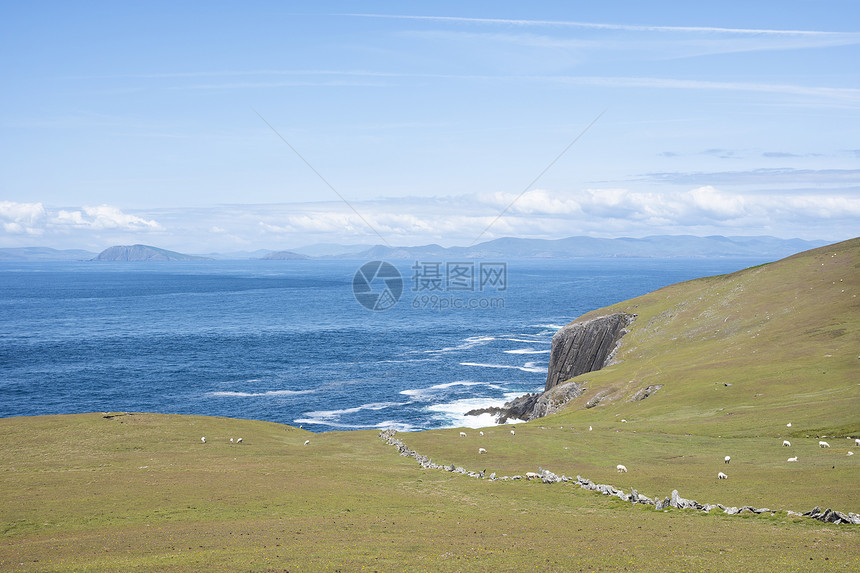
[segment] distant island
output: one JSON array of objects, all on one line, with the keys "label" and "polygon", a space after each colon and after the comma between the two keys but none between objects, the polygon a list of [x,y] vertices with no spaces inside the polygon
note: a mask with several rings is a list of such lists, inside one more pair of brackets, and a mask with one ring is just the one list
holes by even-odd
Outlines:
[{"label": "distant island", "polygon": [[306,260],[311,258],[311,257],[291,251],[277,251],[268,254],[261,259],[266,260]]},{"label": "distant island", "polygon": [[155,247],[146,245],[137,244],[129,246],[114,246],[106,249],[100,253],[92,260],[97,261],[205,261],[214,259],[206,257],[185,254]]}]

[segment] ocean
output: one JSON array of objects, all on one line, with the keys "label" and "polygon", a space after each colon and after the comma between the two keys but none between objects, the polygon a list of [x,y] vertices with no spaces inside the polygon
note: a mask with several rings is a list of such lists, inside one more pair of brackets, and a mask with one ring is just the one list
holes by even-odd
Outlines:
[{"label": "ocean", "polygon": [[464,416],[469,409],[501,404],[512,397],[544,389],[552,335],[563,325],[586,312],[684,280],[730,272],[767,261],[751,259],[610,259],[475,261],[391,261],[385,264],[340,260],[157,262],[0,262],[0,417],[111,411],[193,414],[274,421],[316,431],[393,427],[403,431],[493,424],[490,416]]}]

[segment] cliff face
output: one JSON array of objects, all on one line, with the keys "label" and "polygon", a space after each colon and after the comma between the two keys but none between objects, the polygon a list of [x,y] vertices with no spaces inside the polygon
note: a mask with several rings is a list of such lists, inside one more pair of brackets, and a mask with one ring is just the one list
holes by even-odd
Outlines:
[{"label": "cliff face", "polygon": [[561,383],[577,375],[601,369],[608,364],[612,357],[619,341],[636,316],[624,313],[616,313],[584,321],[571,323],[563,327],[553,336],[551,353],[545,392]]},{"label": "cliff face", "polygon": [[585,384],[565,381],[577,375],[601,369],[609,363],[614,355],[619,341],[635,318],[634,314],[616,313],[588,320],[570,323],[558,331],[553,337],[548,376],[544,392],[524,395],[506,403],[501,407],[482,408],[470,411],[465,415],[478,415],[488,413],[495,415],[498,423],[504,423],[510,418],[528,421],[554,413],[562,409],[566,403],[581,395]]}]

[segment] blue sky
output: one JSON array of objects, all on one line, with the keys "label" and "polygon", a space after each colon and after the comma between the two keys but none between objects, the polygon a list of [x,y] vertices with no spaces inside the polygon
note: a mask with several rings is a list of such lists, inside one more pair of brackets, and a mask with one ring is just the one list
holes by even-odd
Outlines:
[{"label": "blue sky", "polygon": [[465,245],[502,236],[554,238],[576,235],[606,237],[681,234],[763,235],[839,240],[858,235],[860,213],[860,8],[855,1],[695,2],[290,2],[4,3],[0,9],[0,63],[5,85],[0,97],[0,247],[43,245],[98,250],[114,244],[144,243],[191,252],[294,248],[319,242]]}]

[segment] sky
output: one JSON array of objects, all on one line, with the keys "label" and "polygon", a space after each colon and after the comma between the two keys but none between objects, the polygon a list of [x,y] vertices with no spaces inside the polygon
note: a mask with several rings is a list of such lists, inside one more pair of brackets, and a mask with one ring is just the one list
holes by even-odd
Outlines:
[{"label": "sky", "polygon": [[0,2],[0,247],[40,246],[100,250],[115,244],[141,243],[192,253],[290,249],[318,243],[464,246],[504,236],[553,239],[571,236],[638,237],[653,235],[757,235],[837,241],[860,235],[860,5],[856,1],[792,0],[749,2],[451,2],[338,1],[160,2],[36,2]]}]

